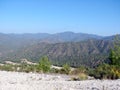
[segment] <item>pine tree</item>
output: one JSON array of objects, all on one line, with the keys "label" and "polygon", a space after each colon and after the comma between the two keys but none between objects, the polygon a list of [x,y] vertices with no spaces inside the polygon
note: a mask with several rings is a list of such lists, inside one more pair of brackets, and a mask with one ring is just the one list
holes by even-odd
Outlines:
[{"label": "pine tree", "polygon": [[38,68],[43,72],[49,72],[51,67],[51,64],[47,56],[45,56],[41,58],[39,62]]},{"label": "pine tree", "polygon": [[111,50],[109,57],[110,60],[112,65],[120,65],[120,36],[119,35],[115,35],[117,36],[114,38],[114,48],[112,49]]}]

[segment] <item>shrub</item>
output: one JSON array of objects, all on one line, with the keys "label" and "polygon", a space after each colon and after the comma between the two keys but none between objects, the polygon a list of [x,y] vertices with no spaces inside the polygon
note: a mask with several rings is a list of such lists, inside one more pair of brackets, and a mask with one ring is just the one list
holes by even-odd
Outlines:
[{"label": "shrub", "polygon": [[50,73],[60,73],[61,70],[55,68],[51,68]]},{"label": "shrub", "polygon": [[84,66],[80,66],[80,67],[75,69],[70,72],[71,75],[77,75],[81,73],[86,73],[87,71],[87,70]]},{"label": "shrub", "polygon": [[0,70],[10,71],[14,71],[16,69],[12,66],[14,65],[6,64],[2,66],[0,66]]},{"label": "shrub", "polygon": [[76,81],[83,80],[87,80],[88,79],[88,75],[84,73],[80,73],[77,75],[72,77],[71,80]]},{"label": "shrub", "polygon": [[69,74],[71,70],[69,65],[67,63],[63,65],[61,71],[60,69],[60,73],[65,74]]},{"label": "shrub", "polygon": [[88,74],[92,76],[93,76],[98,79],[116,79],[120,78],[120,70],[117,66],[113,65],[105,64],[101,64],[103,65],[99,65],[92,73],[93,74]]}]

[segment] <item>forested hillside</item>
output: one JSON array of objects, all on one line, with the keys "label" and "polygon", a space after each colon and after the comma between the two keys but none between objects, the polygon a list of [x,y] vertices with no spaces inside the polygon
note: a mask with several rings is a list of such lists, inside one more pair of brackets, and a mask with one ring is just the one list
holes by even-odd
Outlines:
[{"label": "forested hillside", "polygon": [[41,57],[46,55],[47,56],[48,56],[52,63],[56,65],[62,65],[65,63],[67,63],[71,65],[72,66],[79,67],[77,66],[83,65],[93,67],[98,65],[98,64],[103,62],[107,60],[110,49],[113,45],[112,44],[112,40],[113,36],[111,37],[105,37],[94,35],[89,34],[85,34],[69,32],[63,32],[65,33],[49,34],[19,34],[0,34],[0,61],[3,62],[8,60],[18,62],[20,62],[21,59],[26,59],[33,62],[38,62]]}]

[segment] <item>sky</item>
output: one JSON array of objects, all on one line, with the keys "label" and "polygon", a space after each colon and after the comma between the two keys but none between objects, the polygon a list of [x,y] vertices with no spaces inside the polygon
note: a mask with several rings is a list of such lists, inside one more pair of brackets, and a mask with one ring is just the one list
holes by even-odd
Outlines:
[{"label": "sky", "polygon": [[3,33],[57,33],[61,32],[70,31],[78,33],[79,32],[84,33],[95,34],[105,36],[107,36],[115,34],[120,34],[120,0],[0,0],[0,32]]}]

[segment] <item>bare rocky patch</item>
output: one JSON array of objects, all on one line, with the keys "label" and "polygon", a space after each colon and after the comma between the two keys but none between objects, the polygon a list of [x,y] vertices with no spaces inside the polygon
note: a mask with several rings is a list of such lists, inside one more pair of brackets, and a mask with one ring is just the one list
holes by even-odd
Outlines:
[{"label": "bare rocky patch", "polygon": [[14,72],[12,72],[0,71],[0,89],[3,90],[120,90],[120,82],[119,78],[118,80],[92,80],[76,81],[70,81],[70,79],[71,77],[66,75],[54,74],[46,74],[30,73]]}]

